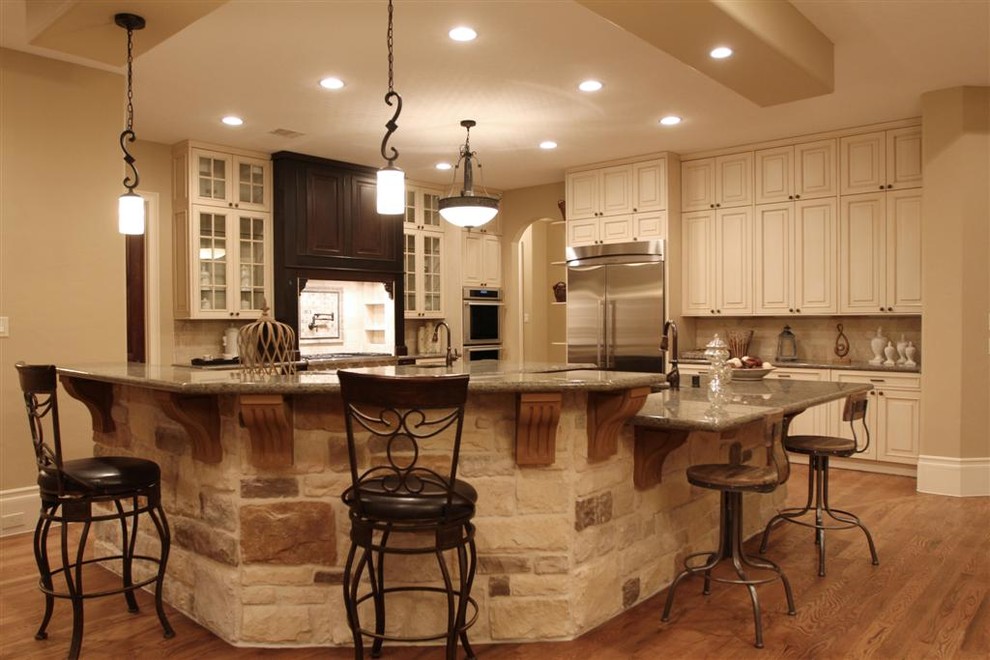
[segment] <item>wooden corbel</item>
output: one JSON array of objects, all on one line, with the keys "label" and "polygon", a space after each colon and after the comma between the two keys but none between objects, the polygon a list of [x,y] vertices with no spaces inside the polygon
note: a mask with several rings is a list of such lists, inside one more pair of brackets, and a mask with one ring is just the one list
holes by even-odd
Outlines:
[{"label": "wooden corbel", "polygon": [[180,424],[187,432],[192,443],[192,455],[194,459],[208,463],[219,463],[222,458],[222,447],[220,439],[220,420],[217,395],[184,395],[174,392],[155,390],[154,395],[166,416]]},{"label": "wooden corbel", "polygon": [[651,390],[647,386],[616,392],[589,392],[587,409],[588,461],[601,461],[617,453],[618,437],[621,427],[643,406]]},{"label": "wooden corbel", "polygon": [[292,466],[294,458],[294,438],[290,407],[284,396],[276,394],[242,394],[239,398],[240,416],[241,422],[248,430],[251,441],[251,465],[260,468],[274,468]]},{"label": "wooden corbel", "polygon": [[685,430],[670,430],[636,426],[635,430],[634,453],[634,484],[637,489],[646,489],[660,483],[662,478],[662,466],[667,456],[686,441],[691,431]]},{"label": "wooden corbel", "polygon": [[556,432],[562,408],[562,395],[558,393],[517,393],[515,453],[516,464],[520,466],[541,466],[552,465],[555,460]]},{"label": "wooden corbel", "polygon": [[83,403],[91,414],[93,430],[102,433],[111,433],[116,429],[111,414],[113,399],[113,384],[107,382],[76,378],[61,374],[60,381],[68,394]]}]

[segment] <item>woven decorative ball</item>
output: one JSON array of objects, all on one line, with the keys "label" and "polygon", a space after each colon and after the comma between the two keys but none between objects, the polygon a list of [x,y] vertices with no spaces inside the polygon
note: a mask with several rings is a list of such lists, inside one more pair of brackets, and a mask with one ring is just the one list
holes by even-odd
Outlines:
[{"label": "woven decorative ball", "polygon": [[242,372],[252,375],[290,375],[296,372],[294,357],[296,339],[294,330],[288,325],[277,321],[268,314],[269,309],[266,304],[262,309],[262,316],[256,321],[240,328],[238,336],[238,347]]}]

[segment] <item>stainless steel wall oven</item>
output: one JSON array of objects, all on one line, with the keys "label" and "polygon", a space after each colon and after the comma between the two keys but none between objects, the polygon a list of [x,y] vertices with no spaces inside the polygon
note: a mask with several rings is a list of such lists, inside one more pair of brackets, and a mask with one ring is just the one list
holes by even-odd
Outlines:
[{"label": "stainless steel wall oven", "polygon": [[501,289],[495,288],[484,288],[464,287],[463,292],[463,342],[464,346],[481,345],[499,346],[502,342],[502,328],[503,306]]}]

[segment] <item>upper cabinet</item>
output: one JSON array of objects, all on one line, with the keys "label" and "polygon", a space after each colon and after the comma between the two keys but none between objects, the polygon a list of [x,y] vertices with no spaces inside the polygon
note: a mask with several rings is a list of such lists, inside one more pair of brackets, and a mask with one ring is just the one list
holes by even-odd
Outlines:
[{"label": "upper cabinet", "polygon": [[174,312],[177,318],[246,320],[260,317],[264,305],[273,306],[273,230],[270,206],[272,197],[270,161],[264,155],[184,141],[173,148],[173,208]]},{"label": "upper cabinet", "polygon": [[638,240],[661,239],[666,237],[668,188],[668,155],[628,163],[591,169],[587,168],[568,172],[565,178],[566,198],[567,244],[572,247],[584,245],[614,243]]},{"label": "upper cabinet", "polygon": [[683,211],[689,211],[747,206],[753,204],[753,152],[743,153],[682,162],[681,171],[681,202]]},{"label": "upper cabinet", "polygon": [[836,180],[837,176],[836,139],[830,139],[807,143],[755,151],[755,204],[764,204],[835,196],[837,192]]},{"label": "upper cabinet", "polygon": [[500,238],[496,235],[480,233],[476,230],[463,230],[462,235],[462,281],[465,286],[500,287],[502,283],[501,258],[501,247]]},{"label": "upper cabinet", "polygon": [[752,209],[747,207],[687,213],[682,216],[682,255],[684,266],[682,285],[683,314],[696,316],[727,315],[752,315]]},{"label": "upper cabinet", "polygon": [[404,313],[406,318],[444,318],[443,278],[447,259],[444,223],[439,214],[438,207],[441,191],[407,184],[406,193],[407,198],[404,229]]},{"label": "upper cabinet", "polygon": [[841,195],[920,187],[922,183],[922,136],[920,127],[908,127],[844,137],[840,139],[840,191]]}]

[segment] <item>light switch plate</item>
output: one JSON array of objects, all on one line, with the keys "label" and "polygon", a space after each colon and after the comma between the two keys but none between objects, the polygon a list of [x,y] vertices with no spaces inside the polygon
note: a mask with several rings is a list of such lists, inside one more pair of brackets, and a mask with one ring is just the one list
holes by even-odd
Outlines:
[{"label": "light switch plate", "polygon": [[0,316],[0,337],[9,337],[9,317],[4,316]]}]

